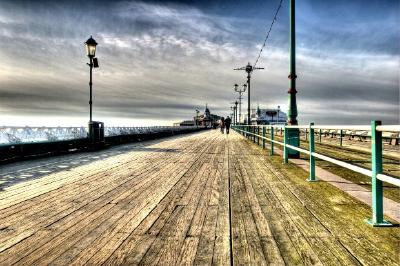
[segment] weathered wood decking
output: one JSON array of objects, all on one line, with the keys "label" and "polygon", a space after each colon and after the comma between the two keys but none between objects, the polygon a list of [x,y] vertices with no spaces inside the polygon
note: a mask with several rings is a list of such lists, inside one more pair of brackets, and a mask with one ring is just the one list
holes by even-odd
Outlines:
[{"label": "weathered wood decking", "polygon": [[131,151],[48,175],[38,179],[14,185],[0,192],[0,265],[41,265],[45,264],[64,265],[158,264],[163,265],[185,264],[258,265],[269,264],[282,265],[316,264],[333,265],[399,265],[399,228],[373,228],[366,225],[362,220],[370,216],[370,208],[325,182],[311,183],[306,182],[307,173],[293,165],[282,165],[278,156],[270,158],[258,147],[251,144],[237,134],[222,135],[216,130],[201,133],[167,139],[151,146],[133,147]]}]

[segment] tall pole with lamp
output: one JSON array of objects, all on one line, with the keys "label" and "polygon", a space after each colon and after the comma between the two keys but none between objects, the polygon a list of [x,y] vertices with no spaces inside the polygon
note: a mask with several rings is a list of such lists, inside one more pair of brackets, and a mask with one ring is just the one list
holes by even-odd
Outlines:
[{"label": "tall pole with lamp", "polygon": [[235,101],[235,120],[234,124],[237,125],[237,119],[238,121],[237,116],[237,111],[238,101]]},{"label": "tall pole with lamp", "polygon": [[[290,0],[290,8],[289,12],[290,18],[290,73],[288,77],[290,81],[289,86],[288,94],[289,94],[288,112],[288,116],[287,125],[291,126],[298,125],[297,117],[298,113],[297,111],[296,92],[297,94],[296,85],[296,77],[297,79],[296,70],[296,57],[295,50],[296,52],[295,31],[295,0]],[[299,129],[295,128],[288,128],[288,143],[293,146],[299,147]],[[291,149],[289,149],[289,157],[294,158],[299,158],[300,154],[299,152]]]},{"label": "tall pole with lamp", "polygon": [[247,124],[251,124],[250,116],[251,117],[250,111],[251,101],[250,90],[251,86],[250,85],[251,78],[251,74],[254,70],[261,69],[265,69],[262,67],[254,67],[249,63],[245,66],[240,68],[236,68],[233,70],[245,70],[245,71],[247,74],[247,80],[248,98],[248,106],[247,111],[248,109],[247,120]]},{"label": "tall pole with lamp", "polygon": [[241,112],[242,96],[244,92],[245,92],[247,88],[247,84],[243,84],[243,89],[239,89],[239,85],[238,84],[234,84],[234,88],[235,92],[237,92],[239,95],[238,100],[239,98],[239,113],[238,122],[240,125],[241,121]]},{"label": "tall pole with lamp", "polygon": [[[102,135],[100,132],[105,132],[104,131],[104,129],[101,131],[99,127],[100,127],[100,123],[94,123],[93,121],[92,102],[93,104],[92,97],[93,99],[92,86],[93,85],[92,78],[92,72],[93,68],[95,68],[99,67],[97,58],[95,58],[97,43],[91,36],[85,43],[86,51],[86,53],[89,58],[89,63],[87,63],[90,69],[90,76],[89,87],[90,91],[89,104],[90,111],[89,128],[89,139],[91,143],[98,142],[96,141],[101,141],[102,138],[104,138],[104,133],[102,137]],[[97,130],[97,133],[95,138],[95,136],[95,130]],[[101,127],[103,126],[102,124]]]}]

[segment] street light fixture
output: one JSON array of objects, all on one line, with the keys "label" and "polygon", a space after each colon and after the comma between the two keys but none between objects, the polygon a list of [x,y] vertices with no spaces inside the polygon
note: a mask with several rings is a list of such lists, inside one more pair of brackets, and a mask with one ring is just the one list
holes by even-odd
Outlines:
[{"label": "street light fixture", "polygon": [[235,101],[235,120],[234,124],[237,125],[237,111],[238,101]]},{"label": "street light fixture", "polygon": [[250,87],[251,75],[254,70],[265,69],[262,67],[257,67],[253,66],[249,63],[245,66],[240,68],[236,68],[233,70],[243,70],[247,73],[247,77],[248,101],[248,109],[247,120],[247,124],[251,124],[251,121],[250,116],[251,118],[250,109]]},{"label": "street light fixture", "polygon": [[243,84],[243,89],[239,89],[239,85],[238,84],[234,84],[234,88],[235,92],[238,92],[239,96],[239,114],[238,121],[240,125],[241,121],[241,110],[242,96],[244,92],[245,92],[247,88],[247,84]]},{"label": "street light fixture", "polygon": [[92,35],[85,43],[86,47],[86,51],[87,55],[89,58],[93,58],[95,55],[97,43],[92,37]]},{"label": "street light fixture", "polygon": [[89,140],[90,144],[96,144],[104,142],[104,123],[100,122],[93,121],[92,116],[92,72],[93,68],[97,68],[99,67],[97,58],[95,58],[97,43],[90,35],[90,38],[85,42],[86,54],[89,58],[89,63],[87,63],[90,69],[90,79],[89,83],[90,95],[89,103],[90,109],[89,132]]},{"label": "street light fixture", "polygon": [[93,67],[98,67],[98,63],[97,58],[95,58],[96,49],[97,43],[91,36],[85,43],[86,49],[86,53],[90,60],[90,61],[91,62],[86,64],[90,67],[90,80],[89,84],[90,92],[90,98],[89,102],[90,108],[90,119],[89,121],[91,124],[92,120],[92,71]]}]

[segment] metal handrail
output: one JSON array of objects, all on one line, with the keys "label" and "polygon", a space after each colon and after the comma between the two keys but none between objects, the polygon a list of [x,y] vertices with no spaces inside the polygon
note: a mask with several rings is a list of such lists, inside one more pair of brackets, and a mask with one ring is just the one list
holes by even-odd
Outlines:
[{"label": "metal handrail", "polygon": [[[310,127],[314,129],[335,130],[350,130],[367,131],[371,131],[371,126],[359,125],[315,125]],[[285,125],[287,126],[279,125],[237,125],[235,126],[255,127],[264,126],[268,128],[281,128],[286,127],[284,128],[303,129],[308,129],[310,125]],[[381,126],[377,126],[376,130],[378,131],[385,132],[400,132],[400,125],[383,125]]]},{"label": "metal handrail", "polygon": [[[33,143],[49,143],[59,141],[66,141],[84,139],[88,137],[88,129],[85,127],[34,127],[0,126],[0,145],[2,146]],[[197,129],[197,126],[153,126],[149,127],[104,127],[106,137],[115,136],[119,136],[135,134],[139,134],[156,133],[170,131],[178,131],[182,129]]]},{"label": "metal handrail", "polygon": [[377,131],[386,132],[400,132],[400,125],[387,125],[385,126],[377,126],[376,129]]},{"label": "metal handrail", "polygon": [[[294,150],[309,155],[310,165],[310,172],[309,181],[316,181],[315,174],[315,158],[323,160],[367,176],[371,177],[372,191],[371,191],[373,200],[372,205],[372,219],[367,222],[374,226],[386,226],[391,224],[383,219],[383,186],[381,181],[400,187],[400,179],[392,176],[387,175],[382,173],[382,132],[400,132],[400,125],[392,125],[382,126],[379,121],[372,121],[370,126],[318,126],[311,123],[307,126],[302,125],[290,126],[280,126],[276,127],[272,125],[234,125],[233,129],[242,133],[246,136],[253,136],[253,143],[257,137],[258,145],[260,139],[263,140],[262,146],[265,148],[265,140],[272,142],[270,155],[273,155],[273,144],[277,144],[283,146],[284,150],[283,155],[284,163],[288,163],[288,149]],[[314,129],[320,129],[319,134],[321,137],[321,129],[333,129],[340,130],[340,134],[341,138],[340,143],[342,147],[342,140],[343,130],[361,130],[370,132],[371,142],[371,156],[372,166],[371,170],[358,166],[318,153],[314,152]],[[288,144],[289,137],[287,129],[305,129],[306,135],[309,139],[309,150],[304,149],[294,145]],[[285,131],[283,142],[275,141],[273,128],[278,128]],[[266,128],[271,130],[270,138],[266,137]],[[254,131],[257,127],[257,135]],[[262,135],[259,134],[262,127]],[[249,131],[251,128],[254,132]],[[300,139],[299,136],[295,138]]]}]

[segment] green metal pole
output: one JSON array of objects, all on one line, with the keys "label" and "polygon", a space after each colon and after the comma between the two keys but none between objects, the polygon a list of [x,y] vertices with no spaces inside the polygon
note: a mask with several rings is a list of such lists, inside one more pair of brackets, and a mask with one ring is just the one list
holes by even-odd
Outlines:
[{"label": "green metal pole", "polygon": [[[297,79],[296,70],[296,57],[295,24],[295,0],[290,0],[290,6],[289,10],[290,20],[290,73],[288,78],[290,79],[289,90],[288,89],[289,99],[288,119],[287,124],[290,125],[298,125],[297,117],[298,115],[296,99],[296,92],[297,94],[296,85],[296,77]],[[291,145],[298,147],[300,146],[300,133],[299,129],[294,128],[289,130],[288,135],[289,139],[288,140]],[[300,158],[300,152],[290,149],[289,156],[293,158]]]},{"label": "green metal pole", "polygon": [[286,146],[288,143],[288,131],[286,127],[284,129],[284,154],[283,152],[284,160],[284,164],[287,164],[288,162],[288,148]]},{"label": "green metal pole", "polygon": [[262,144],[262,148],[265,149],[266,139],[265,141],[266,133],[266,129],[264,125],[262,128],[262,137],[263,135]]},{"label": "green metal pole", "polygon": [[368,220],[368,223],[374,226],[389,226],[393,225],[383,219],[383,182],[376,178],[378,174],[382,173],[382,132],[376,130],[376,126],[381,125],[381,121],[371,121],[371,152],[372,174],[372,181],[371,179],[372,186],[372,220]]},{"label": "green metal pole", "polygon": [[309,177],[308,181],[316,181],[315,176],[315,158],[312,154],[314,151],[315,153],[314,136],[314,129],[311,127],[315,124],[314,123],[310,123],[309,128],[309,168],[310,166],[309,173]]},{"label": "green metal pole", "polygon": [[[275,142],[271,141],[270,148],[270,155],[272,156],[274,153],[274,143]],[[274,129],[272,126],[270,130],[271,134],[270,135],[271,140],[274,140]]]},{"label": "green metal pole", "polygon": [[295,0],[290,0],[290,73],[289,77],[290,81],[290,87],[288,92],[289,94],[289,110],[288,114],[289,120],[290,125],[297,125],[297,113],[296,92],[297,94],[296,87],[296,52],[295,29]]}]

